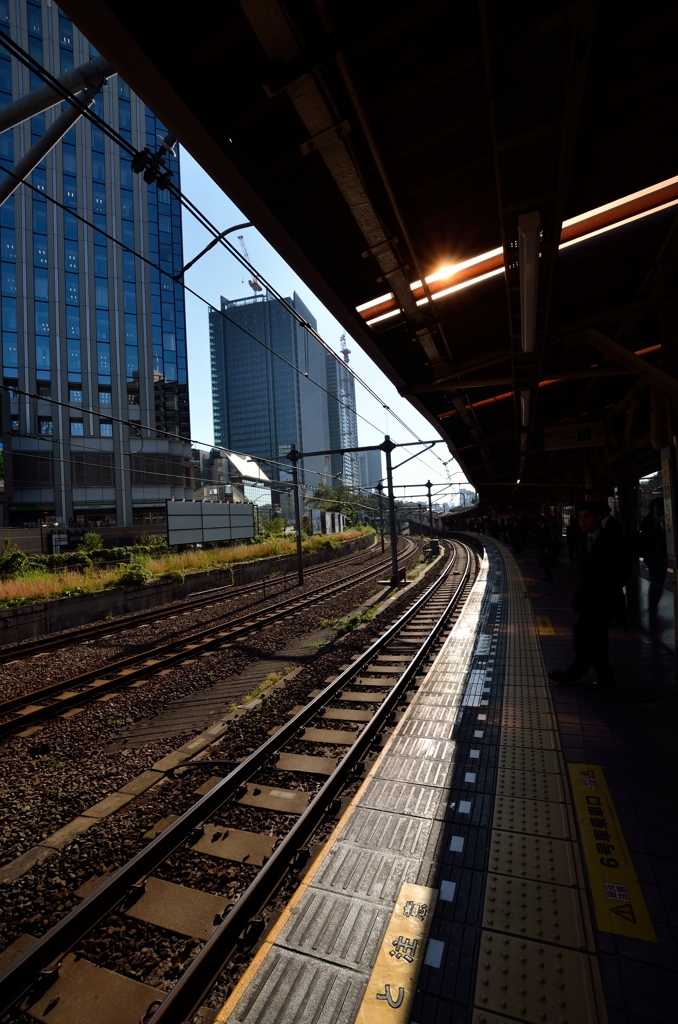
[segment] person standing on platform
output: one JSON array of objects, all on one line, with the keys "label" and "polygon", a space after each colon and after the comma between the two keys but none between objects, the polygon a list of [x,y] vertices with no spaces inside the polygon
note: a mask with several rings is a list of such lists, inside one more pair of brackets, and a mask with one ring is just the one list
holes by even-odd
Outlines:
[{"label": "person standing on platform", "polygon": [[573,610],[579,614],[579,621],[573,625],[574,662],[564,671],[554,670],[549,677],[557,683],[575,682],[580,680],[592,665],[598,677],[590,686],[597,689],[612,689],[615,685],[614,674],[608,658],[609,633],[608,625],[619,617],[623,595],[622,590],[630,572],[630,560],[619,522],[611,517],[609,506],[603,502],[590,502],[580,506],[579,523],[585,537],[579,553],[580,578],[573,600]]},{"label": "person standing on platform", "polygon": [[664,518],[663,498],[657,497],[650,502],[648,514],[644,517],[640,529],[640,554],[648,568],[649,582],[648,604],[649,608],[649,622],[651,630],[655,628],[659,603],[663,593],[668,564]]},{"label": "person standing on platform", "polygon": [[553,576],[552,572],[554,539],[552,530],[544,516],[540,515],[536,517],[536,535],[538,550],[538,564],[544,570],[545,576],[541,578],[546,581],[553,581]]},{"label": "person standing on platform", "polygon": [[584,535],[577,521],[577,517],[573,515],[570,519],[566,532],[566,539],[569,555],[570,564],[576,564],[578,559],[578,554],[581,542],[584,537]]}]

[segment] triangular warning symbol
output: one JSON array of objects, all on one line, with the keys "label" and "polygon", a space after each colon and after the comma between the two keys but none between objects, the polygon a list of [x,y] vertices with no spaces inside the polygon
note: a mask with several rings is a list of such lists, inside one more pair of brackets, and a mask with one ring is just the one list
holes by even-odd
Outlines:
[{"label": "triangular warning symbol", "polygon": [[610,908],[612,913],[614,913],[631,923],[636,924],[636,918],[630,903],[625,903],[613,908]]},{"label": "triangular warning symbol", "polygon": [[595,779],[595,772],[593,769],[590,769],[579,772],[579,775],[591,779]]}]

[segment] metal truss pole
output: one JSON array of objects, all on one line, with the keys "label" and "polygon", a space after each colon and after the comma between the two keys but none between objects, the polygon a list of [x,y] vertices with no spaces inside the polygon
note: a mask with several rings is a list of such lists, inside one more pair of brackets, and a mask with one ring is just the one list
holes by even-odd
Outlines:
[{"label": "metal truss pole", "polygon": [[432,484],[430,480],[426,484],[428,491],[429,522],[430,532],[430,537],[432,540],[434,535],[433,522],[432,497],[431,494]]},{"label": "metal truss pole", "polygon": [[383,513],[383,484],[380,479],[376,487],[377,492],[378,490],[379,512],[380,522],[381,550],[383,554],[385,550],[384,528]]},{"label": "metal truss pole", "polygon": [[296,539],[297,566],[298,580],[299,586],[303,586],[304,582],[303,567],[303,561],[302,538],[298,473],[298,460],[301,454],[293,447],[286,457],[292,462],[292,479],[294,503]]},{"label": "metal truss pole", "polygon": [[397,531],[393,484],[392,466],[391,453],[396,446],[386,434],[382,448],[386,456],[389,517],[391,552],[391,586],[397,587],[399,583],[398,572],[397,537]]}]

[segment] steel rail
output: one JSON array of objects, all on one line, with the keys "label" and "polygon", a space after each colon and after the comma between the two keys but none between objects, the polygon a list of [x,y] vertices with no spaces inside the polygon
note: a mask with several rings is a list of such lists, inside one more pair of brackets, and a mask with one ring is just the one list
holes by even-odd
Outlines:
[{"label": "steel rail", "polygon": [[[431,631],[361,734],[257,875],[208,940],[158,1008],[149,1019],[148,1024],[182,1024],[199,1009],[237,945],[240,936],[253,918],[263,910],[326,813],[394,711],[462,594],[470,574],[471,558],[469,550],[465,571],[453,595]],[[431,589],[436,591],[451,572],[452,562]],[[431,595],[430,591],[425,596],[427,601]]]},{"label": "steel rail", "polygon": [[[0,646],[0,665],[15,660],[19,660],[57,648],[66,643],[83,643],[90,639],[136,628],[143,624],[167,618],[211,604],[223,597],[230,599],[264,590],[262,600],[266,599],[266,587],[267,581],[272,591],[279,583],[282,587],[286,581],[286,576],[274,576],[238,586],[228,585],[213,588],[188,597],[179,604],[174,602],[169,606],[159,606],[157,610],[147,609],[110,622],[100,622],[60,632],[57,636],[46,634],[39,637]],[[344,565],[356,561],[363,555],[377,547],[376,543],[370,547],[336,560]],[[332,566],[335,562],[325,562],[305,569],[305,575],[316,575]],[[297,583],[291,583],[289,587],[295,587]]]},{"label": "steel rail", "polygon": [[[121,867],[9,966],[0,976],[0,1017],[38,985],[41,989],[56,977],[60,960],[108,914],[115,910],[129,892],[185,843],[190,836],[231,799],[242,791],[251,777],[262,768],[345,687],[346,683],[360,672],[418,613],[449,576],[455,560],[451,557],[443,572],[421,597],[361,655],[275,733],[129,861]],[[387,697],[385,701],[390,711],[395,704]],[[328,781],[336,786],[336,770]],[[344,757],[344,775],[348,772],[348,763]],[[468,577],[470,558],[463,581]],[[398,685],[398,697],[404,687]],[[455,593],[461,593],[462,582]],[[388,716],[379,718],[380,723]]]},{"label": "steel rail", "polygon": [[[388,560],[380,560],[367,570],[360,570],[335,583],[322,586],[297,597],[276,604],[254,615],[246,614],[230,620],[229,625],[217,624],[149,649],[26,694],[12,698],[0,705],[0,717],[64,691],[67,695],[53,703],[0,723],[0,739],[63,711],[89,702],[99,695],[127,685],[131,682],[184,661],[187,656],[214,646],[232,642],[291,613],[295,613],[319,601],[370,579],[381,571]],[[401,558],[408,558],[412,549],[402,553]],[[90,688],[76,692],[76,688],[86,686]],[[100,677],[114,675],[110,680]]]}]

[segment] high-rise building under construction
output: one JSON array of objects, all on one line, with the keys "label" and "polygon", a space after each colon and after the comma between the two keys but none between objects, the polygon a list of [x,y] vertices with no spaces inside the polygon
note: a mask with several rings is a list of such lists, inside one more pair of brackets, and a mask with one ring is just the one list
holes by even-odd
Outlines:
[{"label": "high-rise building under construction", "polygon": [[[358,436],[355,385],[354,377],[348,369],[350,351],[347,347],[345,334],[341,338],[343,361],[327,353],[326,358],[327,385],[330,396],[328,403],[330,434],[330,448],[335,449],[354,448],[358,446]],[[340,455],[331,455],[331,472],[335,481],[356,489],[361,486],[359,454],[354,451]]]}]

